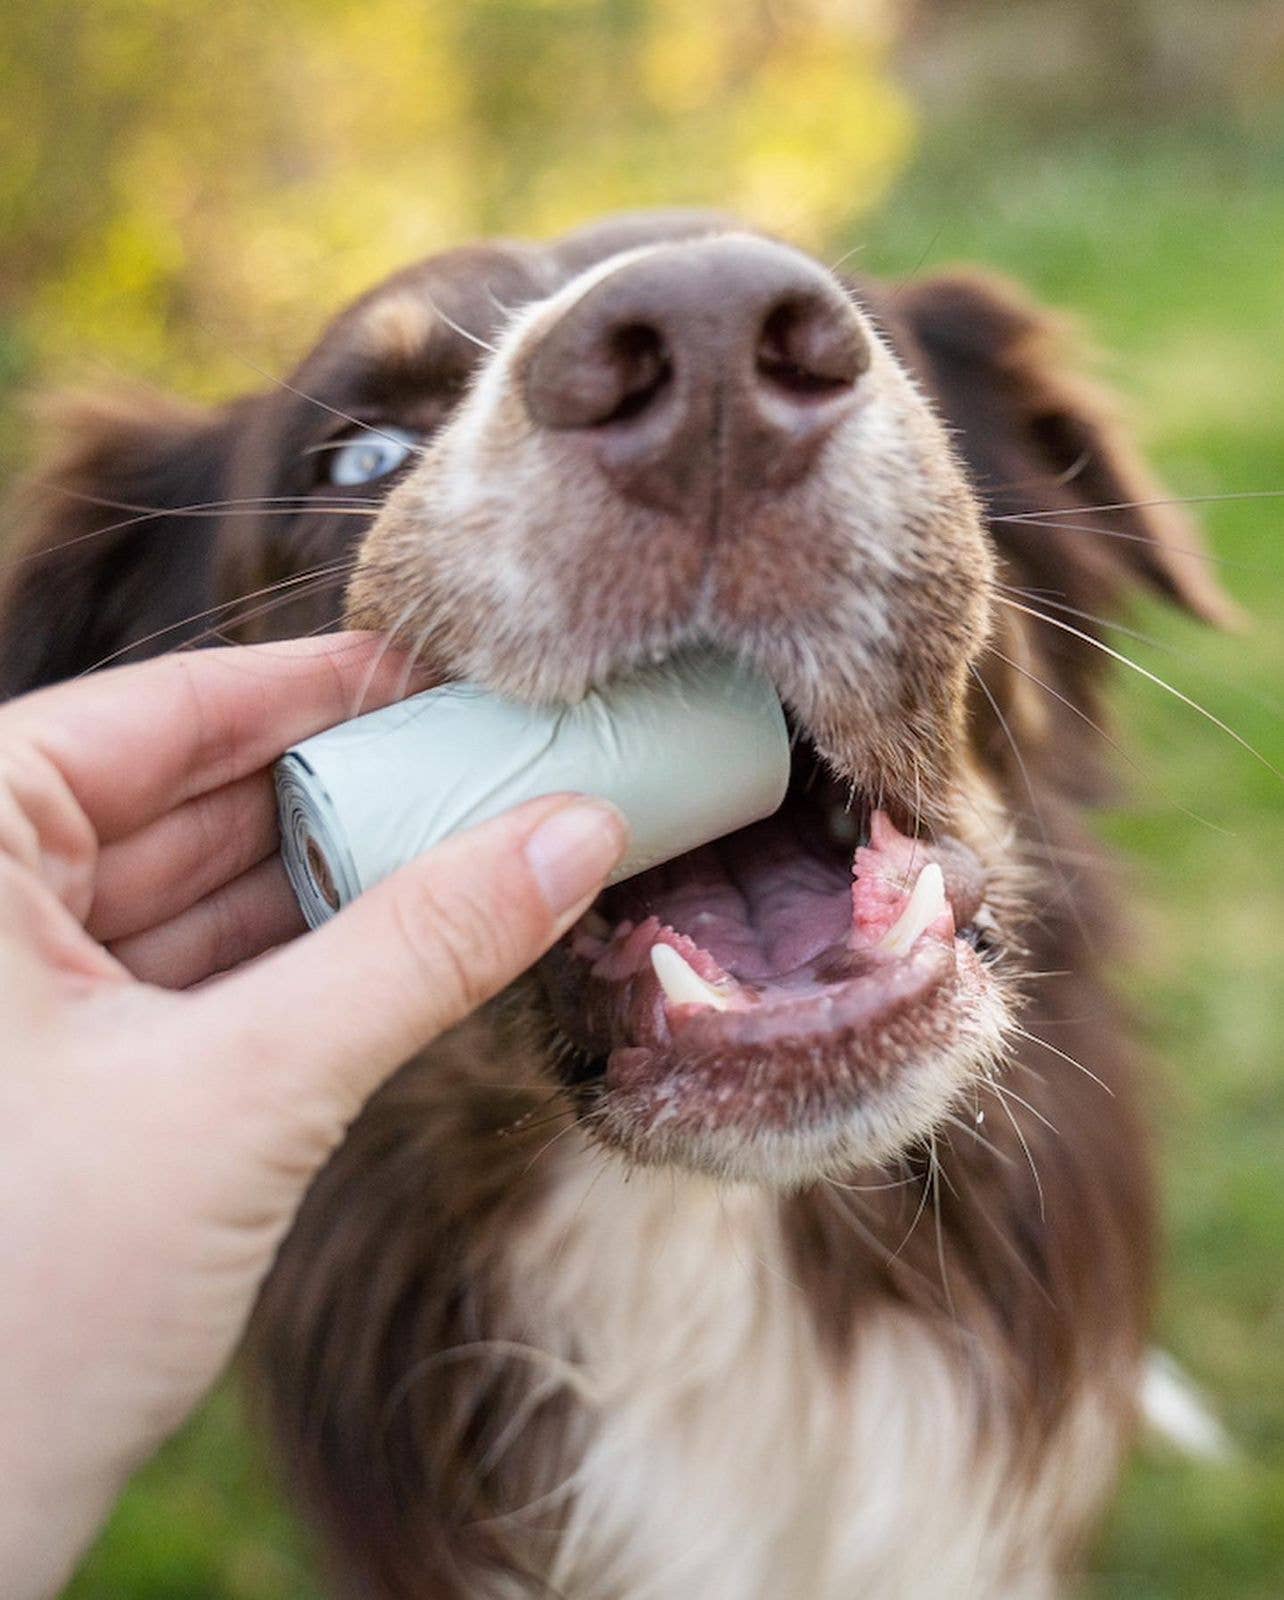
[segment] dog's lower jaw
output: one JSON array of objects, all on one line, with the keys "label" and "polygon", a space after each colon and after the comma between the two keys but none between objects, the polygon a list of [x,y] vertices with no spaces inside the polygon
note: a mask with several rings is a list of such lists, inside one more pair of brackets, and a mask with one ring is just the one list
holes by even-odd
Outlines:
[{"label": "dog's lower jaw", "polygon": [[989,886],[1001,886],[1003,862],[991,865],[955,836],[902,834],[882,809],[869,810],[796,747],[789,794],[777,815],[606,892],[537,968],[558,1037],[559,1073],[595,1138],[641,1165],[674,1165],[722,1179],[755,1181],[786,1189],[897,1158],[920,1143],[999,1070],[1016,1013]]},{"label": "dog's lower jaw", "polygon": [[[758,1126],[752,1113],[703,1129],[659,1124],[649,1099],[639,1107],[628,1093],[590,1085],[576,1096],[595,1142],[608,1146],[633,1165],[701,1174],[721,1182],[758,1184],[785,1194],[821,1181],[842,1182],[871,1164],[893,1162],[906,1151],[918,1148],[953,1110],[966,1102],[978,1080],[989,1080],[1002,1069],[1003,1043],[1013,1021],[1002,999],[992,991],[977,995],[964,1019],[949,1018],[936,1045],[913,1047],[908,1059],[895,1064],[888,1080],[861,1084],[859,1069],[851,1075],[852,1098],[824,1116],[800,1117],[794,1124]],[[880,1047],[890,1052],[895,1029],[880,1037]]]}]

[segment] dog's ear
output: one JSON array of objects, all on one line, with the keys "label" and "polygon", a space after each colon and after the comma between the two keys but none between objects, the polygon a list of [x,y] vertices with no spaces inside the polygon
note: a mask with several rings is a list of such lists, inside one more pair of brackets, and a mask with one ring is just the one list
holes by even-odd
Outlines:
[{"label": "dog's ear", "polygon": [[225,495],[224,481],[237,411],[205,411],[144,391],[131,391],[107,396],[73,396],[52,403],[43,413],[54,445],[46,461],[14,497],[5,520],[8,536],[0,547],[0,699],[81,673],[107,661],[139,660],[190,640],[209,625],[200,615],[215,603],[217,515],[196,512]]},{"label": "dog's ear", "polygon": [[1092,611],[1118,604],[1131,579],[1161,593],[1197,617],[1219,625],[1233,625],[1238,613],[1215,579],[1194,520],[1155,481],[1120,425],[1109,398],[1077,374],[1072,341],[1063,320],[1032,303],[1017,287],[989,275],[958,271],[899,286],[893,294],[894,320],[909,329],[909,353],[957,436],[957,442],[992,517],[996,541],[1032,582],[1079,595]]}]

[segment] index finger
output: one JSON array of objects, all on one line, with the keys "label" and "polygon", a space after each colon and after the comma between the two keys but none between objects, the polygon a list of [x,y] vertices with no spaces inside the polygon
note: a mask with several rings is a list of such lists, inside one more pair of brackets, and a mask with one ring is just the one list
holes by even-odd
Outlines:
[{"label": "index finger", "polygon": [[130,833],[185,801],[265,766],[296,741],[359,713],[385,705],[406,689],[406,658],[389,650],[381,635],[348,632],[315,639],[177,653],[144,663],[114,669],[26,696],[0,709],[0,738],[14,734],[33,746],[57,767],[104,843]]}]

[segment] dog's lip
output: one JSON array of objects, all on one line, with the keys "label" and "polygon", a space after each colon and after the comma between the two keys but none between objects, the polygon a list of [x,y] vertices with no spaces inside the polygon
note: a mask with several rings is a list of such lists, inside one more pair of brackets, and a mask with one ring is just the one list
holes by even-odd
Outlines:
[{"label": "dog's lip", "polygon": [[[734,986],[740,991],[729,1010],[670,998],[660,983],[655,993],[644,979],[643,1001],[658,1025],[641,1027],[637,1046],[660,1056],[668,1050],[683,1055],[769,1047],[781,1042],[833,1036],[867,1028],[953,978],[956,969],[953,930],[947,935],[922,935],[907,955],[893,957],[852,954],[850,970],[822,977],[804,972],[763,988]],[[691,943],[668,928],[653,930],[645,925],[639,930],[652,951]]]},{"label": "dog's lip", "polygon": [[889,968],[852,979],[825,997],[825,1015],[802,1018],[797,1005],[763,1007],[728,1026],[726,1015],[707,1011],[678,1018],[667,1046],[621,1045],[611,1051],[603,1066],[601,1089],[626,1105],[637,1125],[655,1135],[700,1137],[748,1124],[759,1135],[802,1131],[826,1125],[858,1108],[869,1093],[893,1078],[913,1044],[927,1038],[944,1042],[955,1033],[961,995],[978,973],[960,971],[960,961],[976,967],[977,959],[970,947],[928,942]]},{"label": "dog's lip", "polygon": [[[976,952],[955,928],[973,921],[983,901],[984,876],[974,855],[954,840],[927,841],[902,835],[883,813],[872,814],[868,841],[857,847],[845,889],[837,865],[828,869],[835,890],[815,893],[803,905],[809,924],[780,930],[780,917],[747,948],[728,917],[691,909],[683,895],[659,893],[657,914],[610,923],[596,908],[546,958],[543,971],[557,1024],[586,1065],[580,1083],[662,1106],[697,1106],[701,1125],[738,1120],[751,1100],[755,1121],[799,1122],[833,1109],[833,1102],[886,1076],[911,1034],[938,1040],[951,1029],[961,990],[971,992],[988,977]],[[714,934],[701,934],[701,921],[717,926]]]}]

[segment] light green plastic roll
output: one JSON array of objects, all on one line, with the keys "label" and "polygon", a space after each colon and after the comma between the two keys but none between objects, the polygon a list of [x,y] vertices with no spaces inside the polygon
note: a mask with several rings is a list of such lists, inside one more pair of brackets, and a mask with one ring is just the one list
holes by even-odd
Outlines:
[{"label": "light green plastic roll", "polygon": [[789,739],[779,699],[768,681],[718,654],[704,651],[673,659],[565,707],[534,708],[510,702],[474,685],[452,683],[327,730],[290,749],[276,765],[283,862],[309,925],[317,927],[362,892],[446,837],[534,797],[564,791],[584,792],[611,800],[632,824],[632,847],[611,880],[616,882],[773,813],[783,800],[789,776]]}]

